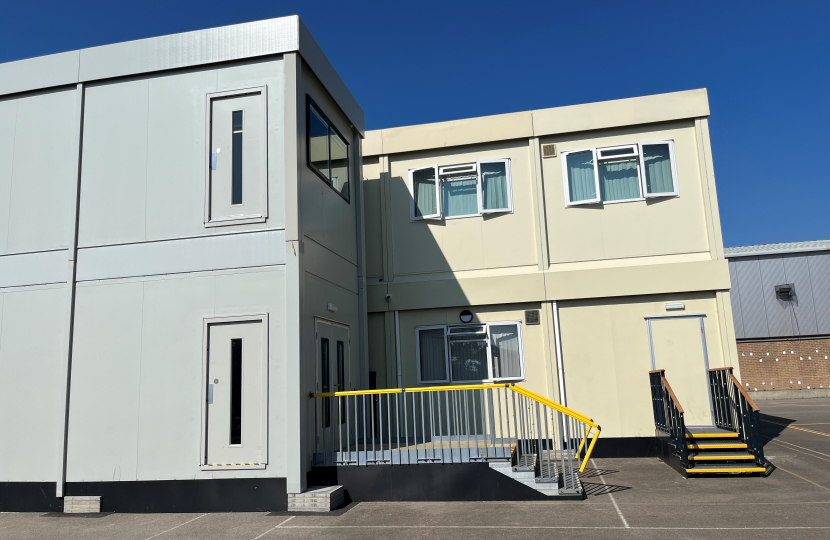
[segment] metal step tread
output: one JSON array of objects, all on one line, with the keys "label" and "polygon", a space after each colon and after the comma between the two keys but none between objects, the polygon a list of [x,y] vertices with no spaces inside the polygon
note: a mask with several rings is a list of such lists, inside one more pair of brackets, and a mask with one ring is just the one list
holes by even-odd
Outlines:
[{"label": "metal step tread", "polygon": [[686,432],[686,439],[715,439],[719,438],[726,439],[739,438],[740,434],[736,432],[731,432],[724,430],[717,431],[715,430],[709,430],[705,431]]},{"label": "metal step tread", "polygon": [[686,471],[688,474],[723,473],[762,473],[766,471],[765,467],[749,466],[743,466],[739,464],[701,464],[691,468],[687,468]]},{"label": "metal step tread", "polygon": [[746,443],[727,440],[708,440],[705,442],[693,442],[687,443],[688,450],[705,450],[738,449],[745,449],[748,447]]},{"label": "metal step tread", "polygon": [[754,460],[756,456],[742,452],[705,452],[705,453],[689,456],[690,460],[700,461],[713,460]]}]

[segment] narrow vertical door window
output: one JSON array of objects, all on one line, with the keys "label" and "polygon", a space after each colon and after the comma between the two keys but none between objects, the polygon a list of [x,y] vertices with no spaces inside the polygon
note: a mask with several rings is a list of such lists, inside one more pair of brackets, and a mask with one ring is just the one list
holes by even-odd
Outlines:
[{"label": "narrow vertical door window", "polygon": [[242,385],[242,339],[231,339],[231,366],[230,433],[230,444],[242,444]]},{"label": "narrow vertical door window", "polygon": [[[320,343],[321,365],[321,393],[327,393],[331,392],[330,383],[329,342],[329,338],[322,338]],[[323,423],[324,427],[330,427],[331,420],[330,416],[331,408],[331,401],[330,397],[323,397]]]},{"label": "narrow vertical door window", "polygon": [[235,205],[242,204],[242,169],[243,161],[242,157],[243,145],[243,111],[234,111],[232,121],[232,199],[231,204]]},{"label": "narrow vertical door window", "polygon": [[[343,341],[338,340],[336,344],[337,366],[337,386],[336,391],[345,391],[345,347]],[[345,423],[345,409],[341,409],[341,419],[340,417],[341,424]]]}]

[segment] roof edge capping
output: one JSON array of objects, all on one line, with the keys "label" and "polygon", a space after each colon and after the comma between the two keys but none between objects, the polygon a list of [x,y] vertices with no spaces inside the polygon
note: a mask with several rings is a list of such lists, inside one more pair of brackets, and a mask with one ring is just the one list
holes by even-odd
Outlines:
[{"label": "roof edge capping", "polygon": [[808,241],[781,243],[740,246],[724,248],[725,256],[728,259],[744,257],[788,254],[791,253],[800,253],[822,251],[830,251],[830,240],[815,240]]}]

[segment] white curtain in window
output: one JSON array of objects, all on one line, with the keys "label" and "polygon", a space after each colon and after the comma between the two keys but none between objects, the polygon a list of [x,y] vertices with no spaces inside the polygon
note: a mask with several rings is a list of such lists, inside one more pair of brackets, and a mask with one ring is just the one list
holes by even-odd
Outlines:
[{"label": "white curtain in window", "polygon": [[642,146],[645,168],[645,175],[647,192],[651,194],[654,193],[670,193],[674,192],[671,165],[670,149],[668,144],[651,144]]},{"label": "white curtain in window", "polygon": [[419,330],[418,334],[420,359],[421,381],[447,381],[446,370],[445,340],[443,328]]},{"label": "white curtain in window", "polygon": [[603,201],[611,201],[640,198],[639,181],[637,170],[637,161],[635,157],[624,161],[600,162],[599,169],[600,184]]},{"label": "white curtain in window", "polygon": [[506,163],[502,162],[480,164],[480,171],[482,182],[482,206],[484,210],[508,209],[508,192]]},{"label": "white curtain in window", "polygon": [[521,377],[521,361],[519,337],[518,329],[517,325],[512,324],[510,325],[496,325],[490,326],[491,346],[491,352],[493,364],[493,377],[497,379],[500,378],[517,378]]},{"label": "white curtain in window", "polygon": [[478,341],[450,341],[450,356],[452,379],[454,381],[480,381],[488,378],[487,361],[487,344],[485,340]]},{"label": "white curtain in window", "polygon": [[589,151],[568,154],[567,158],[568,184],[571,202],[576,202],[586,200],[597,199],[594,171],[593,152]]},{"label": "white curtain in window", "polygon": [[437,214],[436,183],[435,170],[431,168],[419,170],[413,172],[413,187],[415,206],[415,217],[420,217]]},{"label": "white curtain in window", "polygon": [[459,180],[445,180],[442,182],[443,188],[442,194],[445,217],[464,215],[477,214],[478,210],[477,178],[468,178]]}]

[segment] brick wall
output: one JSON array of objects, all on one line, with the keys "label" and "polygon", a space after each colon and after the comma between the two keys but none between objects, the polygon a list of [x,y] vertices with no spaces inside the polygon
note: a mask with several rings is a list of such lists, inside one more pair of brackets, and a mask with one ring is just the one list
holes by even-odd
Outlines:
[{"label": "brick wall", "polygon": [[752,391],[825,388],[830,388],[830,338],[797,340],[754,342],[737,342],[740,365],[741,379],[747,390]]}]

